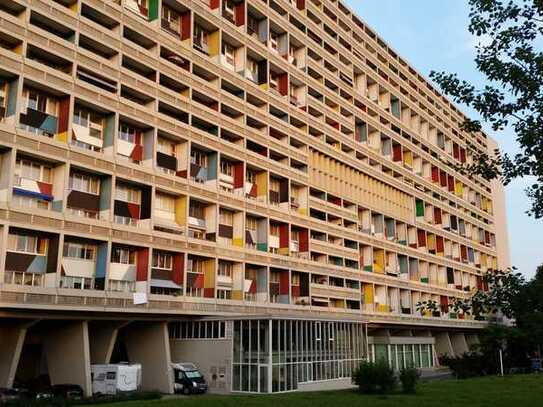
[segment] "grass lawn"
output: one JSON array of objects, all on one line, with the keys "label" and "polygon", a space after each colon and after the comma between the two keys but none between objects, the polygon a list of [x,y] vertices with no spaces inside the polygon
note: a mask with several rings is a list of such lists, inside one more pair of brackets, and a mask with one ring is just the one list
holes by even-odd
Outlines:
[{"label": "grass lawn", "polygon": [[246,406],[265,407],[330,407],[334,406],[343,407],[357,406],[386,407],[392,406],[397,407],[475,407],[479,406],[506,407],[543,406],[543,375],[519,375],[502,378],[498,377],[480,378],[460,381],[454,380],[448,380],[423,383],[419,385],[418,393],[414,395],[368,396],[358,394],[353,391],[339,391],[308,393],[296,393],[260,396],[214,396],[210,395],[185,397],[172,399],[108,404],[101,406],[114,407],[172,407],[176,406],[191,407],[242,407]]}]

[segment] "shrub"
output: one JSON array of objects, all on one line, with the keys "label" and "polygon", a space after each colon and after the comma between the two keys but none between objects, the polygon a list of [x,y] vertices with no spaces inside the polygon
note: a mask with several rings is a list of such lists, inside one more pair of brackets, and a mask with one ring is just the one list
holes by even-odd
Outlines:
[{"label": "shrub", "polygon": [[441,363],[451,369],[456,378],[462,379],[481,376],[494,373],[494,369],[488,358],[482,354],[475,352],[470,352],[458,357],[449,357],[445,356],[441,358]]},{"label": "shrub", "polygon": [[399,379],[402,385],[402,389],[404,393],[412,394],[416,393],[416,386],[419,380],[420,375],[417,369],[413,368],[405,368],[400,371]]},{"label": "shrub", "polygon": [[396,384],[396,378],[394,372],[385,361],[379,361],[375,363],[369,362],[362,362],[358,369],[353,372],[353,383],[358,386],[361,393],[372,394],[383,394],[390,393],[394,388]]}]

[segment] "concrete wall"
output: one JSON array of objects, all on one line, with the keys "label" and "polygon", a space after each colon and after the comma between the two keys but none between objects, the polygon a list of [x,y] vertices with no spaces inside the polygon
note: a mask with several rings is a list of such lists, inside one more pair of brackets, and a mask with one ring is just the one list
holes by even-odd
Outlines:
[{"label": "concrete wall", "polygon": [[170,340],[172,362],[190,362],[197,365],[209,384],[209,391],[215,393],[227,393],[231,391],[231,374],[232,368],[231,364],[232,358],[232,339],[226,339],[222,340],[214,339],[207,339],[203,340]]},{"label": "concrete wall", "polygon": [[[501,271],[511,266],[509,243],[509,237],[507,219],[505,189],[499,180],[493,180],[491,183],[491,190],[493,203],[494,217],[495,222],[496,248],[498,263],[498,267]],[[494,150],[498,147],[498,143],[489,137],[488,142],[488,146],[489,154],[493,154]]]}]

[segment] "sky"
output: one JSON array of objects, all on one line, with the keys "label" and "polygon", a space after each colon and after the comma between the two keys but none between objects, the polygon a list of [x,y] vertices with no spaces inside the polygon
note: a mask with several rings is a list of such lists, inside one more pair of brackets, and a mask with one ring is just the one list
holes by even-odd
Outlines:
[{"label": "sky", "polygon": [[[397,52],[427,79],[431,70],[458,73],[461,78],[476,84],[482,83],[483,78],[477,70],[473,61],[478,40],[468,32],[469,14],[469,7],[466,0],[343,0]],[[509,233],[509,245],[512,265],[516,266],[527,277],[533,276],[537,266],[543,263],[543,220],[537,220],[527,215],[530,203],[524,191],[525,187],[529,184],[529,180],[517,180],[506,187],[507,220]],[[496,133],[486,127],[486,133],[498,141],[503,151],[514,153],[518,151],[513,132],[507,131]],[[474,112],[464,106],[459,107],[472,118],[477,116]]]}]

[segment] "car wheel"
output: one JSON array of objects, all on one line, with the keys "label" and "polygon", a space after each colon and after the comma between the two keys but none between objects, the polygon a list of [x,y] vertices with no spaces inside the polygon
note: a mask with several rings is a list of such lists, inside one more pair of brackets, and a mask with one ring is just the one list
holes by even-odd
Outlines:
[{"label": "car wheel", "polygon": [[189,388],[188,387],[184,387],[183,390],[183,394],[186,395],[190,395],[190,393],[191,393]]}]

